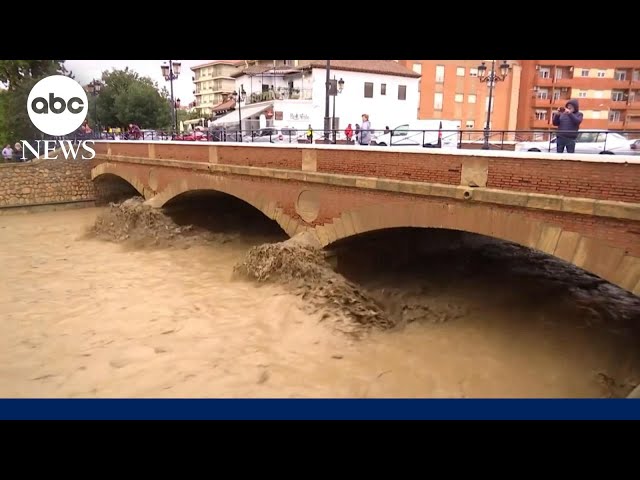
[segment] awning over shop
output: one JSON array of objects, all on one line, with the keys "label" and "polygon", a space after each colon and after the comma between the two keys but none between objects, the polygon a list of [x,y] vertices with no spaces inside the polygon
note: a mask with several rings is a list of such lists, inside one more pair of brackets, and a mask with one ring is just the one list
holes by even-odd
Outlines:
[{"label": "awning over shop", "polygon": [[[272,103],[264,104],[249,106],[243,106],[241,109],[241,116],[242,120],[246,119],[253,116],[258,115],[264,111],[274,107]],[[236,109],[236,111],[230,112],[223,116],[214,120],[212,124],[214,125],[237,124],[239,119],[238,113]]]}]

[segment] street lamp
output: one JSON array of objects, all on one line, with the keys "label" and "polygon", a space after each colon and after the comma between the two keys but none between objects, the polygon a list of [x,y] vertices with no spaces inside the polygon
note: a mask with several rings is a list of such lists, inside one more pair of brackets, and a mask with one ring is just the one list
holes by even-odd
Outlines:
[{"label": "street lamp", "polygon": [[335,104],[336,100],[336,96],[342,92],[344,87],[344,80],[341,78],[337,83],[334,75],[332,83],[333,107],[332,125],[333,135],[333,144],[337,143],[337,132],[335,122],[335,112],[336,108]]},{"label": "street lamp", "polygon": [[487,76],[487,67],[484,61],[477,69],[480,82],[487,82],[489,87],[489,97],[486,123],[484,131],[484,143],[482,149],[488,150],[489,148],[490,123],[491,117],[493,90],[496,82],[505,80],[508,75],[510,66],[504,59],[503,62],[500,66],[500,74],[496,73],[495,68],[495,60],[492,60],[491,69],[490,73]]},{"label": "street lamp", "polygon": [[235,91],[232,94],[233,99],[235,100],[238,108],[239,122],[239,132],[240,142],[242,142],[242,123],[241,106],[241,102],[245,101],[246,97],[246,92],[242,86],[241,90]]},{"label": "street lamp", "polygon": [[[88,92],[91,96],[96,97],[98,96],[101,89],[103,85],[101,81],[95,79],[87,85]],[[94,121],[95,125],[94,127],[100,136],[100,129],[98,124],[97,105],[97,98],[94,101]]]},{"label": "street lamp", "polygon": [[165,80],[170,82],[170,89],[172,112],[172,121],[174,128],[174,132],[177,132],[177,120],[176,103],[174,102],[173,81],[177,79],[180,73],[181,67],[181,62],[175,62],[169,59],[169,64],[164,63],[161,67],[162,74]]}]

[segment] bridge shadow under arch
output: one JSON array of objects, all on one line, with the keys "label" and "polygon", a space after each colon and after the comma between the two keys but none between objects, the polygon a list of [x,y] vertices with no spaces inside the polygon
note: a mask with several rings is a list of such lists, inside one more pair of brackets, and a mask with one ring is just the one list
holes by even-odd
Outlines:
[{"label": "bridge shadow under arch", "polygon": [[329,247],[352,236],[383,230],[402,228],[443,229],[480,235],[512,243],[559,259],[635,294],[640,296],[640,259],[621,248],[610,245],[607,241],[569,230],[544,218],[530,216],[512,209],[489,204],[435,203],[418,204],[410,202],[391,202],[383,204],[371,204],[342,214],[323,227],[315,227],[322,246]]},{"label": "bridge shadow under arch", "polygon": [[429,297],[448,296],[481,304],[500,306],[502,311],[513,309],[514,320],[524,311],[539,312],[541,318],[551,312],[566,311],[576,318],[583,314],[586,320],[593,315],[615,324],[635,325],[633,335],[640,339],[640,298],[581,268],[545,253],[507,241],[479,234],[450,229],[407,227],[397,227],[370,231],[338,240],[325,248],[334,255],[336,270],[349,279],[370,289],[382,289],[419,292]]},{"label": "bridge shadow under arch", "polygon": [[269,218],[260,210],[246,201],[227,193],[209,189],[191,190],[175,195],[160,208],[169,216],[179,225],[192,225],[217,233],[236,234],[254,242],[258,240],[269,242],[283,241],[289,238],[287,234],[277,222]]},{"label": "bridge shadow under arch", "polygon": [[263,213],[267,218],[275,221],[289,237],[293,236],[298,230],[300,226],[298,222],[282,211],[277,202],[272,199],[262,197],[259,193],[247,188],[246,184],[238,183],[224,177],[208,175],[191,175],[169,185],[156,195],[148,200],[147,204],[156,208],[162,208],[173,199],[188,192],[201,191],[213,191],[229,195],[242,201]]}]

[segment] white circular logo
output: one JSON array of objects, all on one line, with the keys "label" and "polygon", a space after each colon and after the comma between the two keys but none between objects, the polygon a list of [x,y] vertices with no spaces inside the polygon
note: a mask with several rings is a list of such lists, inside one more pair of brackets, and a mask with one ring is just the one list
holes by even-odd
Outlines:
[{"label": "white circular logo", "polygon": [[36,128],[46,134],[54,136],[63,136],[73,132],[79,128],[85,120],[88,112],[88,101],[86,93],[80,84],[71,78],[61,75],[57,75],[44,78],[34,85],[29,95],[27,102],[28,115]]}]

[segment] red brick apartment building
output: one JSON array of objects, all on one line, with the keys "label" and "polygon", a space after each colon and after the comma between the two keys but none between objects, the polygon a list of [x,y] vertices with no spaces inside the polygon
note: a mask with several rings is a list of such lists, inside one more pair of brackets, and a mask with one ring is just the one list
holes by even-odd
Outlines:
[{"label": "red brick apartment building", "polygon": [[[551,124],[552,112],[571,98],[577,98],[584,114],[583,129],[622,130],[632,130],[640,132],[640,60],[507,60],[511,68],[506,80],[496,83],[493,98],[491,128],[495,130],[547,130],[553,128]],[[479,81],[476,70],[483,60],[402,60],[398,62],[421,74],[418,118],[425,119],[439,118],[459,121],[462,129],[481,129],[485,126],[488,103],[488,85]],[[502,61],[496,60],[497,71]],[[489,69],[492,61],[485,61]]]}]

